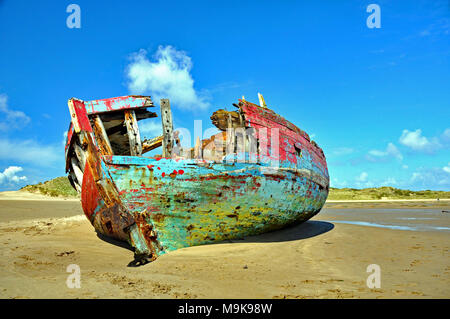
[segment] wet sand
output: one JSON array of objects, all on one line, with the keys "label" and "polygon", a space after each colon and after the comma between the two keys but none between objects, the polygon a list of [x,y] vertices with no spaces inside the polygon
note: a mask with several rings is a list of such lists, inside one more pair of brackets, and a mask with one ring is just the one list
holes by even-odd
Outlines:
[{"label": "wet sand", "polygon": [[[154,262],[140,267],[126,267],[133,258],[133,252],[120,243],[99,238],[91,225],[82,214],[81,205],[77,200],[32,199],[5,198],[0,195],[0,298],[450,298],[450,230],[450,213],[442,213],[442,210],[450,210],[450,202],[391,202],[327,203],[323,211],[306,223],[274,232],[225,243],[186,248],[163,255]],[[381,288],[367,288],[367,267],[370,263],[381,266]],[[78,264],[81,270],[81,288],[67,288],[66,281],[69,274],[65,270],[69,264]],[[383,228],[383,226],[407,226],[415,230]]]}]

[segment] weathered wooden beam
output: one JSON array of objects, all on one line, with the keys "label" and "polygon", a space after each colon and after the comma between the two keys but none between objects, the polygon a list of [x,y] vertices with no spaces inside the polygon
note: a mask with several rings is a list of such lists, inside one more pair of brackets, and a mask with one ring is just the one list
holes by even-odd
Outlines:
[{"label": "weathered wooden beam", "polygon": [[113,153],[111,145],[109,139],[102,121],[99,115],[95,115],[92,117],[93,123],[93,128],[96,138],[97,143],[99,146],[100,150],[103,155],[113,155]]},{"label": "weathered wooden beam", "polygon": [[253,128],[249,128],[247,134],[246,133],[247,140],[246,144],[248,155],[248,159],[249,163],[257,163],[258,145],[255,131]]},{"label": "weathered wooden beam", "polygon": [[79,163],[80,163],[82,171],[84,172],[85,167],[86,163],[86,155],[84,150],[76,143],[74,143],[74,150],[77,157]]},{"label": "weathered wooden beam", "polygon": [[118,132],[120,132],[122,134],[126,134],[127,132],[126,127],[122,124],[116,126],[110,127],[112,128],[106,129],[106,132],[109,137],[110,136]]},{"label": "weathered wooden beam", "polygon": [[74,129],[75,132],[78,133],[84,130],[85,131],[91,132],[92,130],[89,121],[84,102],[75,98],[72,98],[68,100],[68,103],[69,109],[71,116],[71,121],[73,125]]},{"label": "weathered wooden beam", "polygon": [[142,146],[140,134],[135,114],[134,110],[127,110],[124,112],[125,116],[125,122],[127,129],[130,147],[130,155],[133,156],[141,156],[142,154]]},{"label": "weathered wooden beam", "polygon": [[75,157],[72,157],[71,160],[72,170],[73,174],[74,172],[75,178],[74,182],[78,183],[81,187],[83,180],[83,173],[79,166],[79,164]]},{"label": "weathered wooden beam", "polygon": [[173,125],[172,116],[169,99],[161,99],[160,103],[161,109],[161,114],[163,133],[164,138],[162,146],[163,148],[163,157],[171,157],[172,153],[173,145]]},{"label": "weathered wooden beam", "polygon": [[259,103],[260,103],[260,107],[265,108],[267,108],[267,106],[263,97],[262,94],[258,93]]},{"label": "weathered wooden beam", "polygon": [[[121,111],[114,111],[110,113],[103,113],[102,116],[103,122],[107,122],[120,120],[123,121],[123,112]],[[146,110],[134,110],[136,117],[137,121],[150,118],[154,118],[158,116],[157,113],[148,111]]]},{"label": "weathered wooden beam", "polygon": [[247,162],[247,156],[246,147],[247,141],[245,125],[243,118],[242,113],[239,112],[239,117],[242,128],[238,129],[242,131],[242,151],[244,156],[243,161],[244,163]]},{"label": "weathered wooden beam", "polygon": [[235,131],[233,127],[233,122],[230,114],[228,114],[227,123],[228,129],[227,127],[226,136],[226,155],[228,155],[229,161],[230,162],[234,162],[230,156],[232,154],[234,154],[235,150],[235,144],[236,138]]},{"label": "weathered wooden beam", "polygon": [[147,139],[142,142],[142,153],[145,153],[161,146],[164,138],[164,136],[159,136],[151,139]]},{"label": "weathered wooden beam", "polygon": [[129,96],[124,96],[105,99],[89,101],[84,102],[86,107],[86,110],[89,115],[113,111],[118,110],[122,111],[128,109],[133,109],[137,110],[141,108],[150,107],[154,106],[153,102],[149,96],[140,96],[133,95]]},{"label": "weathered wooden beam", "polygon": [[173,156],[178,157],[182,156],[183,150],[182,146],[181,145],[181,141],[179,137],[179,131],[175,131],[174,130],[173,135],[174,144],[172,152]]},{"label": "weathered wooden beam", "polygon": [[76,179],[75,175],[73,171],[72,170],[69,174],[69,180],[74,187],[78,193],[81,193],[81,187],[78,183]]},{"label": "weathered wooden beam", "polygon": [[200,137],[197,137],[196,143],[194,149],[194,158],[197,159],[202,159],[203,156],[202,151],[202,144],[200,140]]},{"label": "weathered wooden beam", "polygon": [[214,125],[218,128],[223,131],[227,131],[226,130],[228,126],[228,117],[231,116],[232,123],[232,127],[237,128],[242,126],[240,122],[239,116],[238,112],[234,111],[230,112],[222,109],[215,111],[210,118],[212,120],[212,124]]}]

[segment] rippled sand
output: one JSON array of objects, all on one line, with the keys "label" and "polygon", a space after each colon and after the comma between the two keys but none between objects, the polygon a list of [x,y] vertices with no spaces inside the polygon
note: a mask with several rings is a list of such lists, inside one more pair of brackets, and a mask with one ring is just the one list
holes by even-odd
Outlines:
[{"label": "rippled sand", "polygon": [[[154,262],[140,267],[127,267],[134,254],[124,245],[100,239],[82,214],[80,202],[72,201],[2,199],[0,205],[0,297],[7,298],[240,298],[450,298],[449,231],[430,228],[418,230],[418,226],[450,227],[450,214],[441,212],[450,206],[442,202],[437,206],[428,206],[434,202],[396,203],[329,203],[325,209],[312,220],[300,225],[255,237],[219,244],[186,248],[163,255]],[[81,289],[67,288],[68,264],[78,264],[81,270]],[[372,263],[381,267],[381,288],[367,288],[367,267]],[[417,227],[416,231],[376,227],[370,224]]]}]

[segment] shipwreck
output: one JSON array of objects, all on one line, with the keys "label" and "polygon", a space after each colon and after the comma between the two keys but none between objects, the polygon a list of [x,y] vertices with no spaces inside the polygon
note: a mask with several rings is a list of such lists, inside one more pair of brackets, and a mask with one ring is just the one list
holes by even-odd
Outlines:
[{"label": "shipwreck", "polygon": [[[90,101],[71,98],[68,103],[71,119],[65,148],[66,170],[71,184],[81,195],[81,202],[84,213],[97,232],[130,244],[134,249],[136,262],[142,262],[156,259],[160,255],[171,250],[258,234],[281,228],[287,225],[306,221],[319,212],[325,203],[329,190],[329,176],[324,152],[305,132],[266,106],[263,97],[259,94],[259,105],[240,99],[234,111],[218,110],[211,115],[212,122],[220,132],[202,140],[198,139],[193,147],[182,147],[178,132],[173,129],[171,107],[168,99],[160,100],[160,112],[162,124],[162,135],[147,139],[141,137],[138,124],[140,120],[158,117],[157,113],[147,110],[156,107],[150,97],[133,95]],[[160,148],[161,155],[145,156],[148,152]]]}]

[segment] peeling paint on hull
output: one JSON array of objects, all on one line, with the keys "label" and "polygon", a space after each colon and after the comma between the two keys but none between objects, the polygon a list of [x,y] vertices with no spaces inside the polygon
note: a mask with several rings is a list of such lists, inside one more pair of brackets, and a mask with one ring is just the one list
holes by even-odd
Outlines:
[{"label": "peeling paint on hull", "polygon": [[126,164],[120,164],[120,159],[115,158],[115,164],[107,164],[110,176],[117,186],[122,202],[129,212],[136,214],[145,214],[146,221],[154,227],[157,232],[159,241],[165,251],[186,247],[257,234],[280,228],[287,224],[307,220],[319,212],[327,197],[327,192],[306,177],[300,177],[288,172],[267,175],[260,171],[262,167],[252,164],[237,164],[233,166],[225,164],[212,164],[210,168],[200,168],[191,160],[174,161],[169,159],[136,158],[138,163],[133,163],[133,158],[126,158]]},{"label": "peeling paint on hull", "polygon": [[[72,119],[66,146],[66,165],[72,185],[81,192],[82,207],[86,216],[97,231],[103,234],[129,243],[135,250],[135,256],[154,259],[166,252],[184,247],[192,246],[255,235],[307,220],[319,212],[326,200],[328,194],[329,178],[325,157],[322,150],[311,140],[307,134],[271,110],[245,101],[240,101],[240,123],[251,130],[252,138],[257,139],[256,151],[247,151],[245,141],[241,150],[237,149],[226,155],[219,150],[213,160],[183,158],[178,157],[172,158],[114,155],[108,141],[108,131],[119,132],[110,126],[106,129],[97,113],[135,109],[141,117],[146,106],[153,105],[149,97],[132,96],[86,102],[75,99],[68,100]],[[275,130],[280,142],[274,151],[271,138],[261,132]],[[112,113],[111,121],[117,121],[116,113]],[[228,141],[222,136],[216,138]],[[278,165],[273,167],[274,159]]]}]

